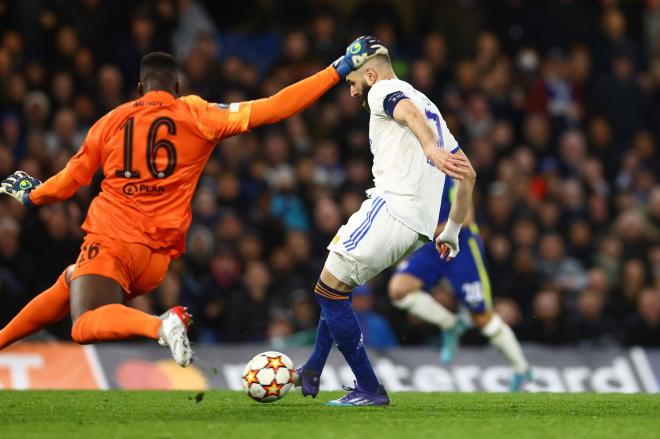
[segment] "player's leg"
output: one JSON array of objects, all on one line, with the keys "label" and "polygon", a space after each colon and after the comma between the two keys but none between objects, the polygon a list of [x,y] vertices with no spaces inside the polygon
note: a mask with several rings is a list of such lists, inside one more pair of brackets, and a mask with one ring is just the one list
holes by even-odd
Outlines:
[{"label": "player's leg", "polygon": [[294,381],[296,386],[301,387],[301,391],[304,397],[310,395],[315,398],[320,389],[320,377],[334,342],[322,311],[319,317],[319,321],[314,346],[312,352],[303,366],[296,370]]},{"label": "player's leg", "polygon": [[71,314],[74,321],[71,334],[74,341],[81,344],[109,341],[123,340],[139,336],[150,338],[156,340],[162,338],[171,348],[175,361],[180,365],[184,367],[191,363],[192,352],[185,332],[188,317],[184,313],[180,315],[172,314],[163,320],[157,317],[136,309],[123,305],[124,295],[122,287],[114,280],[99,275],[84,275],[73,280],[71,286]]},{"label": "player's leg", "polygon": [[[303,396],[310,395],[314,397],[318,394],[321,374],[334,342],[332,335],[327,323],[327,318],[321,306],[321,310],[314,347],[310,356],[303,366],[297,369],[295,377],[295,385],[301,387]],[[368,222],[371,213],[380,205],[381,201],[377,200],[368,199],[364,201],[359,211],[353,214],[346,225],[342,226],[335,237],[333,241],[328,247],[330,249],[334,244],[338,244],[341,240],[340,235],[350,236],[351,232],[346,232],[346,230],[355,231],[364,229]],[[378,201],[378,204],[373,204]]]},{"label": "player's leg", "polygon": [[386,207],[383,199],[377,197],[365,203],[359,212],[352,216],[346,225],[341,228],[333,241],[328,247],[330,252],[315,292],[332,337],[352,369],[357,379],[357,386],[344,397],[330,403],[332,405],[382,405],[389,404],[389,398],[377,379],[367,355],[362,334],[350,301],[350,292],[354,286],[364,283],[422,246],[428,240],[392,217]]},{"label": "player's leg", "polygon": [[[325,266],[315,289],[317,302],[321,308],[329,331],[335,343],[349,365],[356,378],[357,387],[347,394],[344,398],[331,402],[332,405],[354,405],[354,402],[364,402],[370,405],[384,405],[389,404],[389,398],[380,384],[376,376],[366,351],[360,326],[352,307],[350,297],[353,286],[339,280]],[[342,264],[335,260],[342,257],[331,252],[326,265]]]},{"label": "player's leg", "polygon": [[457,265],[452,273],[451,279],[457,294],[457,298],[468,307],[474,322],[484,336],[488,338],[491,344],[497,348],[510,363],[514,372],[514,376],[511,383],[511,390],[520,391],[531,378],[530,368],[520,345],[515,335],[509,326],[496,314],[492,312],[492,297],[490,281],[483,259],[483,244],[477,233],[467,233],[461,245],[466,251],[465,256],[469,256],[465,263]]},{"label": "player's leg", "polygon": [[482,312],[472,311],[471,314],[473,320],[484,336],[488,338],[491,344],[496,347],[509,362],[514,372],[510,385],[510,391],[521,391],[532,379],[531,369],[525,357],[519,342],[511,328],[501,319],[499,315],[487,308]]},{"label": "player's leg", "polygon": [[[307,383],[311,391],[304,394],[318,394],[319,375],[334,342],[351,367],[357,380],[357,387],[347,397],[355,392],[365,392],[372,398],[358,398],[368,403],[388,404],[389,400],[384,392],[380,395],[380,386],[365,351],[360,327],[351,305],[350,296],[353,287],[361,282],[356,279],[362,274],[358,268],[358,255],[364,244],[358,249],[360,241],[372,239],[378,224],[383,229],[380,234],[393,233],[385,229],[389,225],[381,221],[384,217],[388,217],[384,199],[379,197],[363,201],[360,210],[353,214],[346,225],[342,226],[328,248],[330,253],[315,289],[315,295],[321,309],[321,315],[314,352],[298,374],[303,388]],[[373,275],[388,266],[381,261]],[[362,260],[362,266],[369,265],[368,260]],[[315,376],[307,376],[307,371],[312,371]],[[381,240],[380,245],[386,244]],[[388,261],[390,265],[395,261]]]},{"label": "player's leg", "polygon": [[440,258],[433,241],[418,250],[405,261],[399,264],[395,273],[390,280],[388,286],[388,294],[394,306],[400,309],[404,310],[426,322],[433,324],[444,330],[454,327],[457,320],[456,316],[441,305],[431,295],[425,291],[437,283],[444,275],[446,262]]},{"label": "player's leg", "polygon": [[442,329],[441,363],[448,364],[452,362],[458,348],[459,340],[465,329],[464,322],[439,303],[429,294],[422,290],[423,286],[429,287],[437,284],[439,280],[450,273],[453,265],[459,263],[462,256],[460,252],[454,261],[448,262],[440,258],[433,241],[418,250],[412,256],[397,267],[397,272],[390,281],[389,288],[390,297],[398,308],[407,310],[412,314],[427,322],[434,324]]},{"label": "player's leg", "polygon": [[83,344],[106,341],[122,340],[138,336],[147,337],[156,340],[162,338],[169,346],[178,365],[187,366],[192,361],[192,354],[186,334],[188,319],[187,313],[173,314],[164,320],[136,309],[122,305],[128,294],[145,272],[162,279],[167,268],[168,259],[154,256],[148,248],[140,245],[109,241],[96,236],[86,238],[86,242],[95,249],[92,253],[85,247],[73,273],[70,289],[70,301],[73,324],[71,335],[74,341]]},{"label": "player's leg", "polygon": [[81,276],[74,279],[71,284],[70,291],[71,314],[73,322],[71,335],[74,341],[83,344],[105,341],[120,340],[126,339],[136,336],[142,336],[154,339],[158,339],[161,322],[159,318],[123,305],[124,297],[124,291],[121,285],[113,279],[99,275],[90,274]]},{"label": "player's leg", "polygon": [[[171,308],[159,317],[161,324],[158,341],[160,345],[169,347],[176,362],[180,365],[186,367],[192,360],[192,351],[187,334],[188,328],[192,320],[190,315],[185,307],[179,305]],[[130,286],[132,297],[149,293],[160,285],[166,277],[171,259],[169,255],[153,252],[141,245],[134,253],[144,264],[138,268],[139,275]]]},{"label": "player's leg", "polygon": [[69,292],[68,277],[72,271],[73,265],[66,268],[52,286],[31,300],[0,332],[0,350],[5,348],[16,341],[21,339],[35,332],[59,321],[69,313]]}]

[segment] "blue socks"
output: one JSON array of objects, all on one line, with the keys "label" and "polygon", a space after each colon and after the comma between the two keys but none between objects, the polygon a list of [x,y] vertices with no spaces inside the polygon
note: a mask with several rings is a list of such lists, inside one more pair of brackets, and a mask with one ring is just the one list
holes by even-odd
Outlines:
[{"label": "blue socks", "polygon": [[331,334],[322,312],[319,319],[319,320],[315,342],[313,350],[309,358],[305,364],[303,369],[312,371],[321,374],[332,347],[333,343],[332,335]]},{"label": "blue socks", "polygon": [[379,388],[379,383],[369,360],[366,352],[360,327],[351,305],[349,293],[332,289],[319,280],[315,289],[317,301],[321,308],[321,316],[317,333],[317,337],[313,352],[309,360],[304,367],[312,371],[321,372],[331,348],[333,340],[351,368],[361,389],[370,392],[377,392]]}]

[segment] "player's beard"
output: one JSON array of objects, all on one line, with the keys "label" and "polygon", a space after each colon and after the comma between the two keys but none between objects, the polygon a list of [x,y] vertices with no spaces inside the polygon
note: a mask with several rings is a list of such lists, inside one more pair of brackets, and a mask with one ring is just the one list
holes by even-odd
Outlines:
[{"label": "player's beard", "polygon": [[370,109],[368,101],[368,94],[371,88],[372,87],[365,82],[367,81],[363,81],[362,92],[361,96],[362,100],[361,104],[362,106],[366,111],[370,113]]}]

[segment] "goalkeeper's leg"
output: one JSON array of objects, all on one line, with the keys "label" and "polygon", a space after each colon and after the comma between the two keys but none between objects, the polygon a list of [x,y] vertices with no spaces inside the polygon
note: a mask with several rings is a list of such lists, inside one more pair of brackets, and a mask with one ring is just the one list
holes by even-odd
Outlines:
[{"label": "goalkeeper's leg", "polygon": [[159,285],[165,276],[171,258],[152,251],[149,247],[143,245],[114,240],[102,235],[88,234],[85,238],[79,260],[71,277],[70,292],[70,302],[73,324],[71,335],[74,341],[81,344],[120,340],[141,336],[157,340],[162,339],[169,347],[177,364],[187,366],[192,360],[192,352],[187,335],[189,316],[183,307],[175,307],[162,319],[139,310],[125,306],[124,301],[132,295],[143,294]]},{"label": "goalkeeper's leg", "polygon": [[69,313],[69,287],[67,280],[73,265],[64,270],[53,285],[30,301],[0,332],[0,350],[25,337],[46,327],[59,321]]},{"label": "goalkeeper's leg", "polygon": [[122,304],[125,292],[117,281],[100,275],[84,275],[74,279],[71,284],[70,298],[73,323],[71,334],[74,341],[81,344],[109,341],[123,340],[139,336],[146,337],[156,340],[163,339],[170,348],[177,364],[184,367],[192,363],[192,353],[186,333],[189,317],[182,307],[174,307],[165,319],[160,318]]},{"label": "goalkeeper's leg", "polygon": [[75,342],[84,344],[102,341],[122,340],[136,336],[142,336],[157,340],[161,321],[158,317],[143,312],[123,305],[124,297],[124,291],[118,282],[107,277],[96,275],[84,275],[74,279],[71,284],[71,312],[73,323],[71,335]]}]

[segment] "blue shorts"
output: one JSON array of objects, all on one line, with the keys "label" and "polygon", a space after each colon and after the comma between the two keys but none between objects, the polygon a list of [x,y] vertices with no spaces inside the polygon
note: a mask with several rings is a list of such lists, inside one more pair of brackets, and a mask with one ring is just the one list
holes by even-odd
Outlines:
[{"label": "blue shorts", "polygon": [[491,309],[491,290],[490,281],[484,264],[484,246],[475,226],[462,229],[459,235],[459,243],[460,251],[456,258],[450,262],[441,259],[433,242],[426,244],[397,266],[397,273],[406,273],[421,279],[427,292],[436,286],[441,279],[446,278],[451,284],[456,298],[472,312],[481,313]]}]

